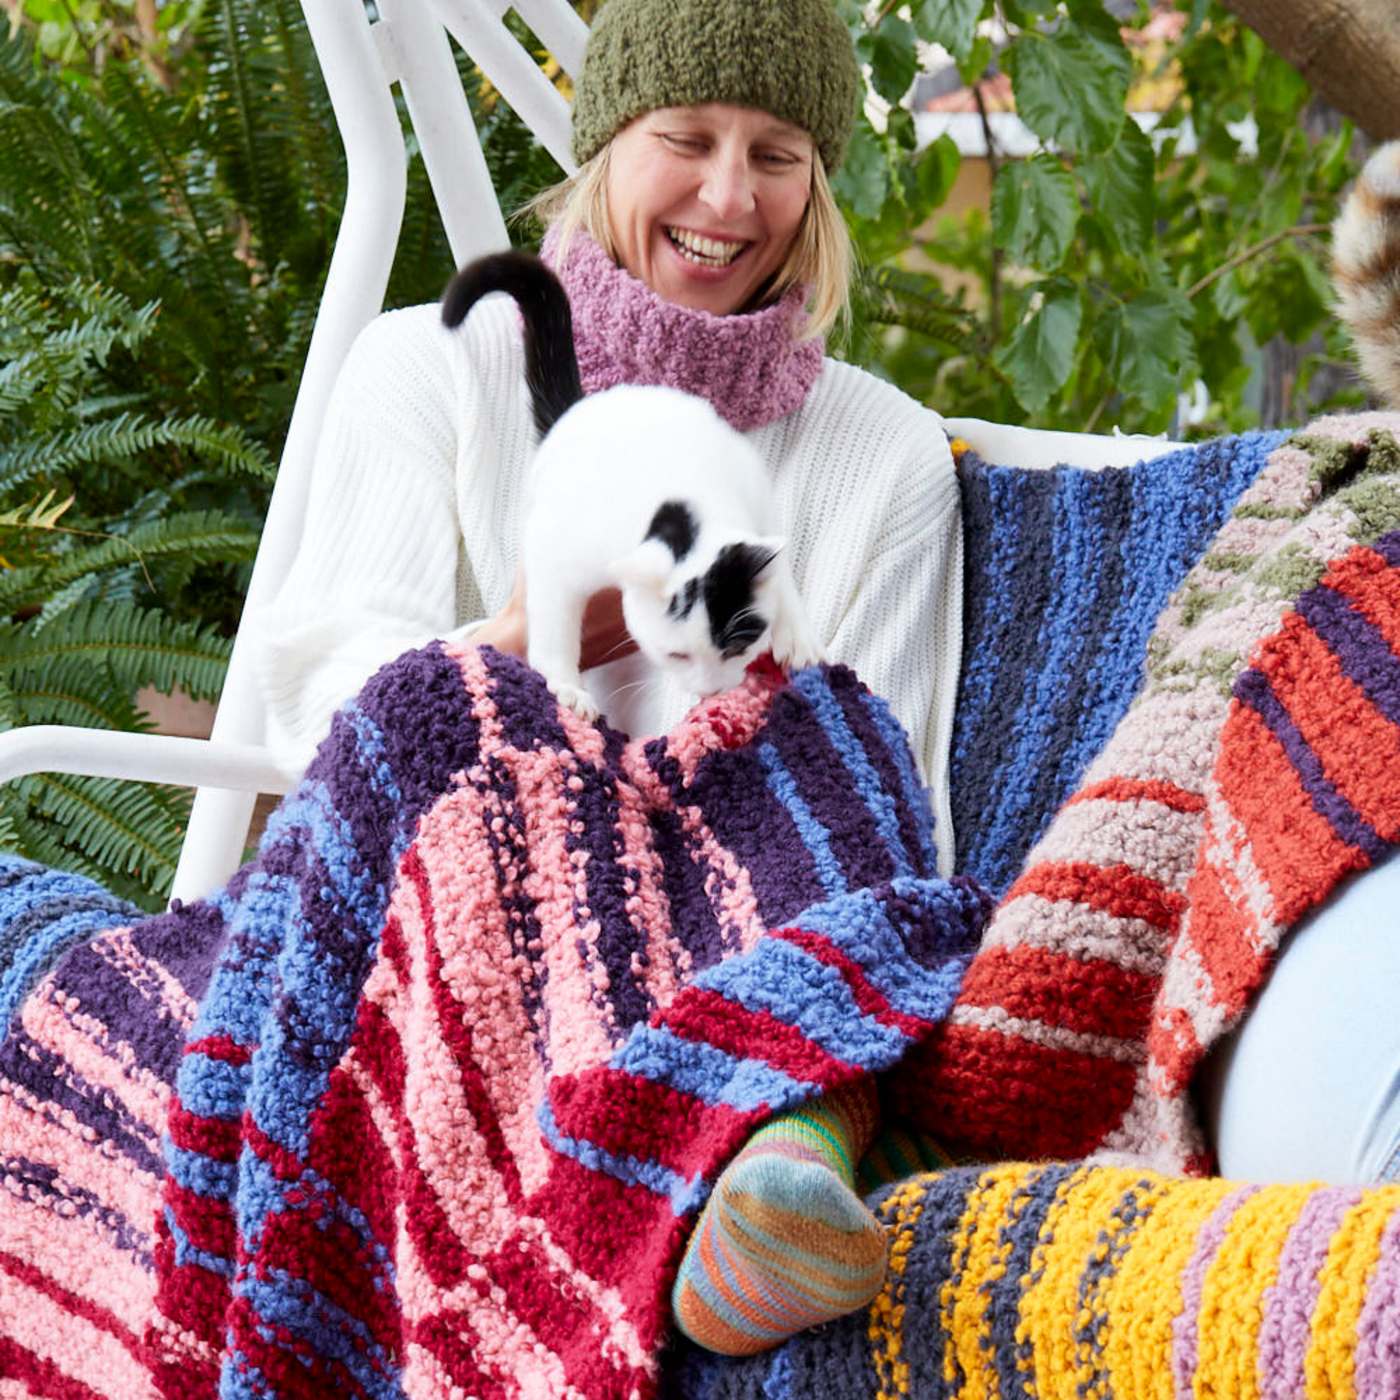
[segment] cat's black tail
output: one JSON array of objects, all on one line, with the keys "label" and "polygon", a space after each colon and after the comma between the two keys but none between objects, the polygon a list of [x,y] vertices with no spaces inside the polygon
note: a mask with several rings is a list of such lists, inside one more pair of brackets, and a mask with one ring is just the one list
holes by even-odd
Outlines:
[{"label": "cat's black tail", "polygon": [[448,327],[457,327],[480,298],[497,290],[511,295],[520,307],[524,323],[525,367],[533,414],[539,433],[543,437],[563,413],[583,396],[572,334],[572,320],[568,297],[558,278],[537,256],[519,250],[486,255],[466,265],[450,280],[442,299],[442,320]]}]

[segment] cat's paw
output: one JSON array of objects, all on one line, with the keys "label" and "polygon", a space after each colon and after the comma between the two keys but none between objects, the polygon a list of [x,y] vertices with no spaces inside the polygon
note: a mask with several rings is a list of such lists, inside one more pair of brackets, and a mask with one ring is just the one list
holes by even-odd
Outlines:
[{"label": "cat's paw", "polygon": [[805,624],[795,626],[784,620],[777,620],[774,625],[771,640],[771,649],[774,661],[790,670],[797,670],[824,662],[826,657],[823,649],[809,629]]},{"label": "cat's paw", "polygon": [[597,720],[599,713],[598,705],[588,690],[581,686],[565,683],[549,686],[552,692],[559,703],[568,708],[585,721]]}]

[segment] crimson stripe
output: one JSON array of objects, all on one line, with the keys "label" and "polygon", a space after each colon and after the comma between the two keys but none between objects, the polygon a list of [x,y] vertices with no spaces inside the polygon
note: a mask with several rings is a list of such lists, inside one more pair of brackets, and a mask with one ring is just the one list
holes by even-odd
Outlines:
[{"label": "crimson stripe", "polygon": [[1047,949],[1023,946],[985,948],[975,957],[962,986],[959,1005],[1002,1008],[1010,1015],[1083,1034],[1097,1034],[1135,1040],[1143,1035],[1149,1019],[1159,978],[1103,960],[1085,960]]},{"label": "crimson stripe", "polygon": [[205,1117],[187,1110],[179,1099],[172,1096],[167,1118],[167,1125],[173,1145],[177,1148],[199,1154],[221,1163],[230,1164],[237,1162],[241,1142],[239,1121]]},{"label": "crimson stripe", "polygon": [[236,1042],[226,1035],[212,1035],[187,1044],[183,1054],[190,1055],[198,1054],[207,1058],[237,1066],[242,1066],[251,1062],[253,1047],[243,1045]]},{"label": "crimson stripe", "polygon": [[694,1096],[606,1065],[579,1074],[555,1077],[548,1086],[549,1101],[556,1128],[567,1137],[585,1140],[606,1153],[659,1163],[685,1177],[707,1169],[737,1149],[766,1115],[766,1109],[741,1112],[725,1104],[708,1104]]},{"label": "crimson stripe", "polygon": [[897,1108],[917,1126],[975,1149],[1010,1158],[1078,1158],[1094,1150],[1131,1104],[1136,1076],[1135,1065],[1038,1043],[983,1027],[948,1023],[906,1061],[897,1082]]},{"label": "crimson stripe", "polygon": [[444,973],[429,876],[416,847],[411,847],[404,857],[403,868],[415,885],[422,913],[430,989],[442,1033],[457,1062],[464,1097],[485,1143],[488,1161],[501,1178],[511,1207],[518,1209],[525,1198],[519,1171],[487,1089],[473,1050],[473,1039],[464,1007],[453,997]]},{"label": "crimson stripe", "polygon": [[80,1381],[63,1373],[53,1362],[36,1355],[12,1340],[0,1336],[0,1377],[20,1380],[27,1386],[27,1394],[49,1400],[110,1400]]},{"label": "crimson stripe", "polygon": [[507,1400],[518,1395],[518,1390],[508,1386],[503,1379],[482,1368],[476,1354],[477,1340],[464,1313],[448,1310],[421,1318],[407,1331],[404,1342],[416,1344],[432,1355],[445,1372],[452,1387],[448,1394],[470,1396],[474,1400]]},{"label": "crimson stripe", "polygon": [[659,1020],[682,1039],[710,1044],[740,1058],[759,1060],[797,1079],[824,1085],[833,1080],[850,1078],[853,1066],[828,1054],[796,1028],[781,1021],[766,1011],[752,1011],[710,989],[691,986],[678,993]]},{"label": "crimson stripe", "polygon": [[270,1383],[269,1389],[259,1384],[258,1390],[263,1393],[271,1392],[284,1400],[323,1400],[329,1394],[367,1399],[368,1393],[347,1367],[317,1351],[311,1343],[279,1324],[270,1323],[253,1308],[245,1296],[234,1298],[230,1311],[230,1361],[234,1369],[245,1372],[253,1369]]},{"label": "crimson stripe", "polygon": [[846,982],[860,1011],[883,1025],[894,1028],[909,1039],[916,1040],[927,1034],[929,1023],[896,1010],[880,990],[871,983],[862,967],[826,938],[812,930],[798,927],[778,929],[774,935],[802,948],[819,961],[838,970]]},{"label": "crimson stripe", "polygon": [[140,1340],[131,1333],[112,1312],[89,1299],[66,1288],[28,1262],[0,1250],[0,1270],[47,1298],[62,1311],[85,1321],[116,1339],[136,1359],[143,1360]]},{"label": "crimson stripe", "polygon": [[1082,861],[1044,862],[1033,867],[1012,886],[1005,897],[1004,904],[1024,895],[1036,895],[1052,901],[1076,903],[1119,917],[1137,917],[1164,931],[1173,928],[1185,907],[1184,896],[1169,890],[1160,882],[1125,865],[1102,866]]},{"label": "crimson stripe", "polygon": [[1113,777],[1088,785],[1071,796],[1066,806],[1091,801],[1136,802],[1142,801],[1154,803],[1182,813],[1195,813],[1205,810],[1205,796],[1159,779],[1137,779],[1125,777]]}]

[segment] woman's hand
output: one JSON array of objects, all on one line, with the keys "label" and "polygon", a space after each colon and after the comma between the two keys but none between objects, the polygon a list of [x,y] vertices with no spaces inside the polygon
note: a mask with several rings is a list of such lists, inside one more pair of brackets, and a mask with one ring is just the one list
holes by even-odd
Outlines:
[{"label": "woman's hand", "polygon": [[611,587],[594,594],[587,603],[581,628],[580,669],[586,670],[635,651],[637,647],[626,627],[622,611],[620,590]]},{"label": "woman's hand", "polygon": [[[581,628],[580,649],[580,670],[585,670],[634,651],[637,647],[627,630],[622,613],[620,591],[614,588],[600,591],[591,597],[586,606]],[[528,651],[528,628],[525,604],[525,586],[523,574],[518,572],[510,596],[502,609],[482,623],[471,636],[475,643],[492,645],[497,650],[525,658]]]}]

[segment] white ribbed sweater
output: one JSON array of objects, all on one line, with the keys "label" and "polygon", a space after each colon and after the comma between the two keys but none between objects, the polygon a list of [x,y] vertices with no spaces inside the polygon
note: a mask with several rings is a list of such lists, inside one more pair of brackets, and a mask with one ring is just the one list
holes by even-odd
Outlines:
[{"label": "white ribbed sweater", "polygon": [[[518,518],[534,437],[525,386],[518,315],[506,298],[491,297],[455,332],[442,327],[435,304],[384,314],[361,333],[336,384],[318,450],[304,535],[290,575],[272,603],[250,618],[274,750],[288,763],[305,763],[336,709],[385,661],[500,609],[510,592],[517,568]],[[890,385],[854,367],[828,359],[806,402],[797,412],[748,434],[770,468],[797,584],[831,659],[851,665],[871,689],[887,698],[908,731],[933,799],[942,864],[950,871],[953,854],[946,767],[959,660],[962,558],[956,476],[940,418]],[[694,702],[634,655],[591,672],[587,680],[610,722],[630,734],[663,732]]]}]

